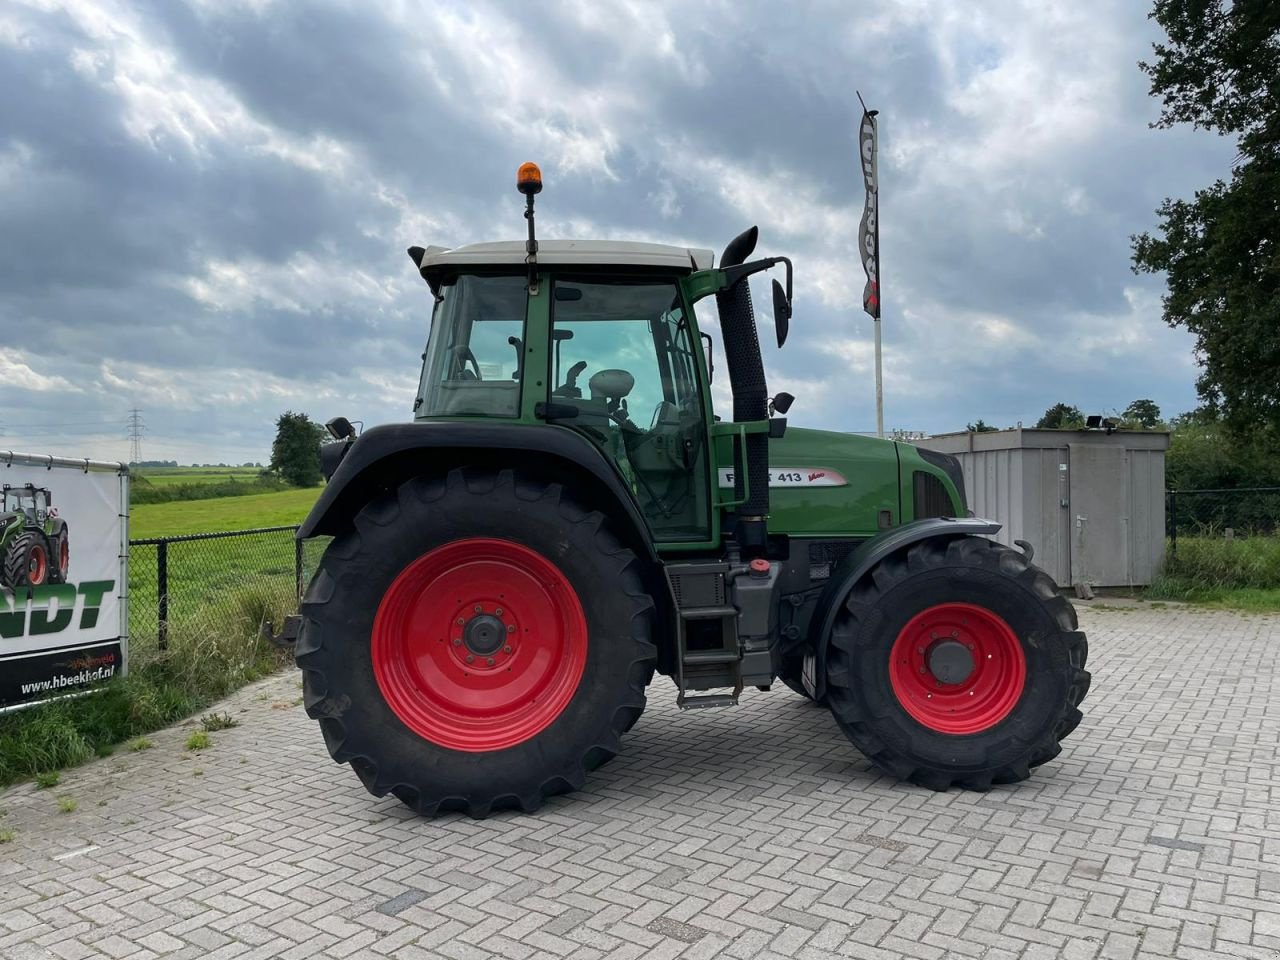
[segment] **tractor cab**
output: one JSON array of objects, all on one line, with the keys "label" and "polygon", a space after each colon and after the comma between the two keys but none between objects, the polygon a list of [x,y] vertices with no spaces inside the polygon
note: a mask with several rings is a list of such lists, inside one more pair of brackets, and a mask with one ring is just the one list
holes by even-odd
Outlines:
[{"label": "tractor cab", "polygon": [[43,488],[37,488],[32,485],[14,486],[5,485],[3,489],[3,505],[1,513],[20,513],[24,515],[28,523],[41,526],[49,515],[49,502],[48,491]]},{"label": "tractor cab", "polygon": [[534,283],[530,283],[523,243],[477,244],[452,250],[424,249],[417,261],[434,294],[435,303],[414,410],[416,420],[482,419],[558,426],[586,437],[614,464],[633,493],[653,533],[662,541],[707,541],[711,535],[711,490],[707,435],[711,416],[706,363],[683,282],[700,266],[710,267],[712,252],[642,243],[550,241],[541,244]]}]

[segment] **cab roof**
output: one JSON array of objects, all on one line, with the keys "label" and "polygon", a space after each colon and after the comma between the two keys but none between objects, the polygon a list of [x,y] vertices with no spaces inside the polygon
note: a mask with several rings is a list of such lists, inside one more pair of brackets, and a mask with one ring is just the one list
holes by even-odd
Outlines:
[{"label": "cab roof", "polygon": [[[603,240],[539,240],[537,259],[540,264],[555,266],[607,266],[663,268],[685,273],[712,267],[714,255],[711,250],[642,242]],[[451,249],[438,246],[426,247],[418,261],[419,269],[424,273],[464,268],[525,265],[527,255],[524,241],[497,241],[471,244]]]}]

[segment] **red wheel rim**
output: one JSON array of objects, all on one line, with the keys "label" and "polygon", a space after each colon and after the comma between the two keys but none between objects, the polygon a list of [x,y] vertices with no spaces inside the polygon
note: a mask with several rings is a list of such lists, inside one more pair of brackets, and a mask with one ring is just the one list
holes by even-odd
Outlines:
[{"label": "red wheel rim", "polygon": [[889,678],[898,701],[911,717],[933,731],[957,735],[977,733],[994,727],[1010,713],[1024,692],[1027,665],[1020,641],[1006,622],[990,610],[967,603],[944,603],[928,608],[911,619],[900,632],[891,651]]},{"label": "red wheel rim", "polygon": [[580,682],[586,662],[587,632],[585,617],[574,588],[556,566],[534,550],[506,540],[477,538],[456,541],[433,549],[407,566],[391,584],[376,613],[372,636],[372,662],[382,696],[400,720],[422,737],[445,748],[473,752],[498,750],[522,743],[548,727],[568,705]]},{"label": "red wheel rim", "polygon": [[61,576],[65,579],[67,575],[69,566],[69,542],[64,536],[60,541],[59,548],[59,568]]},{"label": "red wheel rim", "polygon": [[33,585],[40,585],[44,583],[48,572],[48,558],[45,550],[42,546],[36,545],[31,548],[28,563],[28,582]]}]

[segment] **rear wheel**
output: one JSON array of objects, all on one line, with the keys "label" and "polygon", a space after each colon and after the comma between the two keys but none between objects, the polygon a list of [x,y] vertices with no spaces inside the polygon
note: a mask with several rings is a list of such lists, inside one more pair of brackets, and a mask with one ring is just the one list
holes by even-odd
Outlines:
[{"label": "rear wheel", "polygon": [[332,757],[350,764],[372,794],[392,793],[422,814],[458,809],[477,817],[507,806],[533,811],[546,796],[581,787],[586,773],[619,752],[619,738],[640,716],[657,655],[650,637],[652,604],[644,589],[638,558],[611,533],[602,515],[582,508],[556,484],[542,484],[508,472],[451,471],[446,477],[414,479],[360,511],[352,531],[331,544],[302,604],[303,625],[296,649],[308,713],[319,721]]},{"label": "rear wheel", "polygon": [[1078,706],[1088,690],[1087,643],[1069,603],[1059,596],[1053,581],[1020,553],[986,539],[971,537],[922,543],[880,565],[852,591],[838,617],[830,639],[827,661],[827,700],[842,729],[866,756],[889,773],[938,790],[956,784],[977,789],[1027,778],[1032,768],[1057,756],[1060,742],[1081,722]]},{"label": "rear wheel", "polygon": [[48,551],[42,537],[30,532],[25,532],[18,535],[12,540],[4,558],[4,581],[13,587],[42,585],[48,581],[50,568]]}]

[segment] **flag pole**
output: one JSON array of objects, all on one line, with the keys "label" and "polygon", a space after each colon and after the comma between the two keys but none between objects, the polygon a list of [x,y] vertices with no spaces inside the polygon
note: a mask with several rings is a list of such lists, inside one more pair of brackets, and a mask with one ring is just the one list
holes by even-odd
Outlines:
[{"label": "flag pole", "polygon": [[885,434],[884,429],[883,404],[881,326],[880,317],[873,319],[874,335],[875,394],[876,402],[876,412],[877,434],[879,438],[884,438]]},{"label": "flag pole", "polygon": [[880,257],[877,161],[878,157],[877,110],[868,110],[860,92],[856,92],[863,111],[859,132],[859,151],[866,193],[864,211],[859,230],[859,244],[863,267],[867,278],[863,299],[864,310],[873,318],[876,418],[878,437],[884,438],[881,322]]}]

